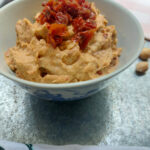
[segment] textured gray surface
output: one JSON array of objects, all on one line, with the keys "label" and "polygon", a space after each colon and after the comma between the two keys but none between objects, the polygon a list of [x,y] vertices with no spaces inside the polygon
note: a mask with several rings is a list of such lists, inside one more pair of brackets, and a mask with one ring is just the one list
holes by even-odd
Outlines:
[{"label": "textured gray surface", "polygon": [[[99,93],[89,98],[80,101],[60,103],[61,102],[50,102],[36,99],[36,98],[29,95],[13,82],[0,75],[0,139],[13,141],[27,143],[63,144],[83,144],[116,145],[150,146],[150,91],[149,93],[150,85],[150,70],[145,76],[137,76],[135,73],[135,67],[136,63],[120,75],[105,89]],[[145,46],[150,46],[150,43],[147,42]],[[1,4],[2,0],[0,0]]]},{"label": "textured gray surface", "polygon": [[[150,91],[149,93],[150,85],[150,70],[145,76],[137,76],[135,73],[135,67],[137,62],[121,74],[105,89],[99,93],[87,99],[74,102],[51,102],[40,100],[29,95],[13,82],[1,76],[0,77],[0,139],[28,143],[62,144],[84,144],[119,145],[150,146]],[[150,46],[148,42],[146,44]]]}]

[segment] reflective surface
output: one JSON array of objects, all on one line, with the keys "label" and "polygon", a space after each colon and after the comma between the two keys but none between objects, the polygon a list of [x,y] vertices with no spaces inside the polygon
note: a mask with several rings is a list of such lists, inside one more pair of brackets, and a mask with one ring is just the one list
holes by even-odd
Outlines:
[{"label": "reflective surface", "polygon": [[[150,146],[150,91],[149,93],[150,85],[150,70],[145,76],[137,76],[135,73],[136,62],[127,70],[120,75],[105,89],[99,93],[87,99],[74,102],[50,102],[38,99],[28,94],[13,82],[0,75],[0,139],[13,141],[27,143],[63,144],[83,144],[116,145]],[[150,47],[150,43],[146,43],[146,45]]]}]

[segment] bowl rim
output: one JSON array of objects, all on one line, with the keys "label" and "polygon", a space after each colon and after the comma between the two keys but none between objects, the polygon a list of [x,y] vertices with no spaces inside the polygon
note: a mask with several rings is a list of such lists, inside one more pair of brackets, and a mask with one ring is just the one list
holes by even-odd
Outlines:
[{"label": "bowl rim", "polygon": [[[75,83],[69,83],[57,84],[39,83],[34,82],[25,80],[22,79],[7,73],[4,73],[0,71],[0,75],[1,74],[9,79],[10,79],[24,85],[39,88],[46,88],[46,89],[50,88],[55,89],[70,88],[74,88],[92,85],[102,81],[105,81],[117,75],[122,72],[126,69],[131,65],[134,63],[134,62],[138,57],[139,56],[142,49],[144,45],[144,33],[140,23],[134,15],[127,9],[120,4],[114,1],[110,0],[106,1],[112,5],[114,5],[120,9],[121,9],[133,19],[136,24],[137,27],[140,33],[138,34],[142,35],[140,37],[140,41],[138,49],[134,57],[125,65],[119,69],[111,73],[101,77],[94,79],[86,81],[83,81]],[[1,8],[0,7],[0,12],[11,6],[16,4],[19,3],[23,2],[25,0],[16,0],[7,4]]]}]

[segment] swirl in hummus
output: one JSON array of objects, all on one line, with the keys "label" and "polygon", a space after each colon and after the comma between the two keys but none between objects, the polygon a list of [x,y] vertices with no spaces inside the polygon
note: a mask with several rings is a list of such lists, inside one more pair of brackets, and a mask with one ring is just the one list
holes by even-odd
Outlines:
[{"label": "swirl in hummus", "polygon": [[118,59],[120,55],[122,49],[117,47],[117,36],[115,26],[112,25],[108,26],[106,19],[95,6],[95,4],[88,2],[84,0],[51,0],[42,4],[44,8],[41,12],[36,15],[34,23],[32,23],[27,19],[19,20],[16,25],[16,29],[17,37],[16,46],[9,49],[5,54],[6,61],[11,70],[15,72],[17,77],[30,81],[42,83],[68,83],[84,81],[94,79],[105,75],[110,73],[115,70],[118,63]]}]

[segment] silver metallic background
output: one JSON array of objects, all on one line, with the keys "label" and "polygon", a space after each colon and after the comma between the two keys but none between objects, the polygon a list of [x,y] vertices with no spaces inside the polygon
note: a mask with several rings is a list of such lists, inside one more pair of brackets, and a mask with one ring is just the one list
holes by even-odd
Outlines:
[{"label": "silver metallic background", "polygon": [[[95,95],[87,99],[74,102],[51,102],[40,100],[28,94],[17,85],[11,81],[0,75],[0,139],[19,142],[28,143],[60,144],[83,144],[116,145],[150,146],[150,70],[145,76],[137,76],[135,72],[136,61],[132,66],[117,77],[107,88]],[[150,46],[150,43],[147,42],[145,46]]]}]

